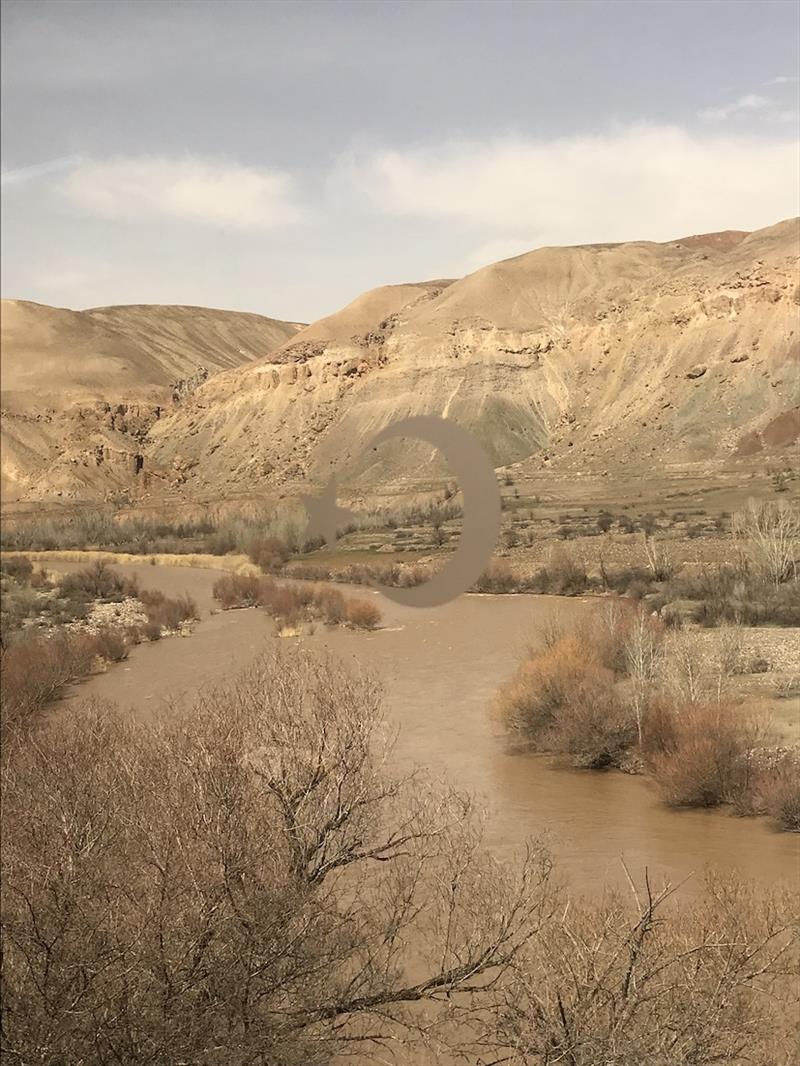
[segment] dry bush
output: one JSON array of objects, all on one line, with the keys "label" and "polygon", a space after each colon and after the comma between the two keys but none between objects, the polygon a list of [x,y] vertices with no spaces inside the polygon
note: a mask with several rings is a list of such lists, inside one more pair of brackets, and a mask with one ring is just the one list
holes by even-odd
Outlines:
[{"label": "dry bush", "polygon": [[356,628],[374,630],[380,625],[383,616],[381,610],[374,602],[364,599],[348,599],[346,606],[346,620],[348,624]]},{"label": "dry bush", "polygon": [[488,1018],[519,951],[554,911],[548,855],[535,846],[512,868],[488,856],[468,797],[429,783],[421,774],[395,775],[380,712],[380,693],[373,681],[333,662],[295,654],[264,658],[241,679],[197,702],[188,713],[139,724],[104,707],[84,711],[43,731],[35,744],[16,744],[3,763],[5,801],[2,852],[2,1030],[5,1055],[24,1063],[167,1064],[322,1066],[345,1052],[375,1062],[383,1042],[401,1042],[417,1060],[426,1041],[440,1049],[464,1041],[471,1018]]},{"label": "dry bush", "polygon": [[276,537],[269,537],[257,536],[250,539],[247,545],[247,554],[252,562],[265,573],[272,573],[280,571],[293,553],[287,543]]},{"label": "dry bush", "polygon": [[105,627],[97,632],[94,636],[94,647],[97,655],[102,659],[108,662],[120,662],[126,660],[129,654],[130,646],[123,633],[110,627]]},{"label": "dry bush", "polygon": [[98,559],[85,568],[67,575],[61,580],[60,587],[62,594],[94,601],[119,602],[139,593],[135,581],[124,577],[107,561]]},{"label": "dry bush", "polygon": [[741,627],[734,625],[724,625],[703,640],[697,630],[681,629],[670,633],[664,643],[663,654],[659,659],[657,672],[661,686],[678,701],[697,702],[712,699],[722,700],[730,690],[736,677],[747,671],[744,637]]},{"label": "dry bush", "polygon": [[504,560],[493,560],[475,583],[471,590],[479,593],[502,594],[507,594],[518,590],[519,583],[510,565]]},{"label": "dry bush", "polygon": [[680,629],[671,632],[668,637],[660,667],[660,684],[677,702],[699,702],[712,696],[717,688],[715,676],[708,652],[695,631],[684,629]]},{"label": "dry bush", "polygon": [[33,572],[33,565],[30,559],[26,556],[3,556],[0,560],[0,570],[3,575],[10,577],[15,581],[22,585],[27,584],[31,579]]},{"label": "dry bush", "polygon": [[160,640],[162,636],[162,626],[156,622],[148,621],[141,628],[140,632],[143,639],[152,642]]},{"label": "dry bush", "polygon": [[212,590],[212,595],[220,604],[223,610],[256,606],[261,602],[262,579],[252,575],[234,574],[226,574],[215,581]]},{"label": "dry bush", "polygon": [[654,581],[661,582],[667,581],[673,574],[675,567],[668,545],[663,540],[655,538],[646,532],[643,535],[643,546],[649,570]]},{"label": "dry bush", "polygon": [[272,617],[283,627],[295,626],[304,617],[304,604],[293,587],[271,583],[262,587],[261,596],[261,603]]},{"label": "dry bush", "polygon": [[768,761],[767,765],[757,768],[752,786],[755,809],[769,815],[781,830],[795,832],[800,832],[800,754],[796,750],[779,754]]},{"label": "dry bush", "polygon": [[759,501],[750,500],[744,510],[734,515],[733,524],[734,533],[741,543],[744,554],[776,589],[782,582],[797,578],[796,562],[800,541],[800,512],[788,502]]},{"label": "dry bush", "polygon": [[576,764],[589,767],[604,768],[616,764],[635,738],[632,716],[616,690],[614,672],[604,666],[595,653],[594,648],[577,633],[561,639],[522,665],[513,679],[499,694],[497,710],[505,729],[514,742],[540,750],[570,755]]},{"label": "dry bush", "polygon": [[797,937],[793,903],[786,893],[761,895],[729,878],[708,881],[701,899],[675,904],[669,888],[656,892],[648,885],[636,894],[635,907],[615,895],[598,905],[575,901],[542,928],[540,936],[526,944],[515,968],[516,980],[506,985],[503,1005],[494,1016],[498,1043],[504,1042],[507,1056],[493,1061],[579,1066],[708,1066],[791,1066],[792,1054],[791,1020],[797,1009],[797,985],[789,976],[797,963]]},{"label": "dry bush", "polygon": [[739,802],[751,792],[754,783],[751,753],[764,742],[765,722],[753,712],[727,702],[702,703],[698,702],[678,703],[663,701],[653,713],[646,738],[648,745],[647,761],[667,803],[676,806],[707,807]]},{"label": "dry bush", "polygon": [[97,658],[107,652],[113,661],[125,656],[124,639],[110,630],[97,635],[79,632],[57,631],[47,635],[27,632],[2,651],[2,685],[0,689],[0,715],[4,734],[19,727],[27,728],[46,704],[58,698],[69,684],[89,674]]},{"label": "dry bush", "polygon": [[148,620],[160,625],[163,629],[169,632],[179,630],[184,623],[195,620],[199,617],[196,603],[189,594],[183,594],[174,598],[167,597],[162,604],[153,608],[147,608]]},{"label": "dry bush", "polygon": [[324,586],[316,592],[315,601],[321,612],[326,623],[330,625],[338,625],[343,623],[347,616],[347,604],[344,596],[339,590]]}]

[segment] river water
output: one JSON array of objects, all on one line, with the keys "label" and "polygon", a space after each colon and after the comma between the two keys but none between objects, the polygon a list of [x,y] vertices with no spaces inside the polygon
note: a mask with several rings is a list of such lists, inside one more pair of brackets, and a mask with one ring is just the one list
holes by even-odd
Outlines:
[{"label": "river water", "polygon": [[[507,753],[494,729],[489,710],[498,687],[514,672],[520,653],[550,618],[576,619],[597,608],[592,601],[535,596],[469,596],[435,609],[403,608],[381,598],[385,627],[371,634],[319,627],[313,637],[276,638],[272,621],[259,609],[213,613],[211,589],[220,572],[198,569],[137,565],[120,567],[127,575],[136,575],[142,587],[158,588],[171,595],[188,591],[200,606],[201,619],[191,636],[137,646],[127,661],[78,685],[63,709],[88,696],[108,699],[139,714],[167,714],[170,701],[183,700],[235,674],[276,639],[301,640],[311,647],[325,647],[374,671],[385,681],[388,718],[399,727],[398,758],[409,766],[417,762],[477,796],[488,809],[488,844],[500,855],[510,854],[532,836],[548,834],[559,869],[575,891],[596,894],[604,887],[625,884],[622,860],[639,880],[647,867],[654,882],[688,880],[687,890],[700,885],[705,867],[734,871],[762,882],[796,881],[800,875],[800,838],[773,831],[764,820],[742,819],[715,811],[671,811],[662,805],[653,786],[644,778],[555,768],[546,758]],[[52,563],[51,568],[67,572],[81,564]],[[378,595],[360,588],[358,595]]]}]

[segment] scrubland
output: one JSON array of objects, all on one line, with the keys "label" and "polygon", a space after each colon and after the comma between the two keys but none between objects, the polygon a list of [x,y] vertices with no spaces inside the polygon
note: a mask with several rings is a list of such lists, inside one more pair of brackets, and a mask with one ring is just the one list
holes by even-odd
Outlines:
[{"label": "scrubland", "polygon": [[[506,864],[484,847],[481,813],[467,795],[418,771],[398,772],[375,679],[294,646],[280,645],[275,653],[173,715],[140,722],[95,704],[30,732],[18,729],[3,747],[2,947],[2,1038],[5,1055],[24,1063],[124,1063],[327,1064],[345,1054],[368,1061],[399,1053],[406,1061],[449,1060],[483,1063],[639,1066],[642,1062],[788,1066],[792,1059],[798,945],[794,902],[779,887],[757,892],[733,878],[709,879],[700,897],[682,898],[673,887],[652,884],[644,871],[630,871],[631,892],[587,901],[571,895],[540,840]],[[614,645],[608,639],[604,662],[593,669],[613,671]]]},{"label": "scrubland", "polygon": [[127,658],[132,645],[181,631],[198,616],[195,602],[187,595],[171,598],[157,590],[141,590],[134,580],[124,577],[103,559],[63,577],[53,576],[22,555],[2,558],[2,612],[0,616],[0,651],[3,682],[0,703],[4,731],[21,722],[30,721],[48,703],[57,698],[68,685],[90,674],[99,664],[119,662]]},{"label": "scrubland", "polygon": [[718,628],[712,641],[699,641],[697,631],[686,628],[670,629],[640,606],[612,599],[592,621],[569,630],[552,627],[522,661],[517,672],[498,695],[494,711],[513,747],[551,753],[575,766],[598,770],[618,769],[651,773],[666,803],[675,806],[714,807],[727,806],[739,814],[768,814],[781,829],[800,831],[800,749],[782,744],[772,721],[763,706],[738,694],[738,680],[760,666],[747,653],[741,629],[735,625]]}]

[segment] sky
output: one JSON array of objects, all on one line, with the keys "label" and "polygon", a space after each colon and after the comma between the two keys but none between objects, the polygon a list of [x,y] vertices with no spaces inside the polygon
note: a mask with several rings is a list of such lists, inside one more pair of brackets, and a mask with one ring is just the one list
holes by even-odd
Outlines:
[{"label": "sky", "polygon": [[672,239],[698,232],[760,228],[799,213],[800,7],[794,0],[595,2],[415,2],[148,0],[4,0],[2,44],[2,295],[76,308],[123,303],[178,303],[244,310],[296,321],[312,321],[378,285],[463,275],[489,263],[544,245]]}]

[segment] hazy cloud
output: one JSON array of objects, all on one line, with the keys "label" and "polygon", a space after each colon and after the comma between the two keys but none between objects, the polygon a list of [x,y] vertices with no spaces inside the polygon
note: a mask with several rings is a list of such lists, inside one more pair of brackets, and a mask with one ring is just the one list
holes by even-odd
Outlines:
[{"label": "hazy cloud", "polygon": [[723,121],[738,113],[760,111],[773,107],[776,102],[769,98],[751,92],[726,105],[704,109],[698,112],[698,117],[705,120],[714,121]]},{"label": "hazy cloud", "polygon": [[0,183],[4,187],[25,182],[40,177],[67,170],[77,165],[82,161],[80,156],[74,155],[62,157],[39,163],[4,171],[0,177]]},{"label": "hazy cloud", "polygon": [[61,192],[84,212],[106,218],[139,220],[143,218],[164,217],[238,228],[251,227],[270,227],[298,221],[301,216],[289,175],[280,171],[205,158],[190,157],[180,158],[156,157],[121,157],[103,161],[84,161],[61,182]]},{"label": "hazy cloud", "polygon": [[675,127],[635,126],[598,136],[587,135],[549,140],[514,138],[453,143],[441,149],[385,150],[349,155],[341,160],[332,184],[333,190],[369,202],[376,211],[399,216],[435,217],[492,229],[496,239],[510,235],[528,237],[531,243],[575,243],[637,239],[669,239],[688,233],[731,227],[755,228],[798,213],[798,141],[722,135],[698,137]]}]

